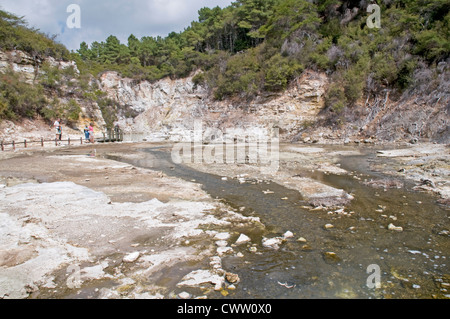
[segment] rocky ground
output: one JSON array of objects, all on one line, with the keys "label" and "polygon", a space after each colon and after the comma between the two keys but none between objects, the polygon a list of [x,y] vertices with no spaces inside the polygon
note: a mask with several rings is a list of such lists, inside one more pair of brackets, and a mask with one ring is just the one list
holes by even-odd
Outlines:
[{"label": "rocky ground", "polygon": [[[0,153],[0,239],[0,298],[212,298],[228,295],[240,283],[239,275],[222,268],[222,257],[229,254],[244,257],[233,248],[243,244],[251,246],[250,238],[243,234],[249,229],[265,229],[258,218],[242,216],[239,212],[212,198],[202,190],[201,185],[167,176],[160,172],[111,160],[116,155],[136,161],[150,161],[139,166],[152,167],[152,159],[147,153],[144,157],[138,149],[151,144],[141,143],[101,144],[70,148],[62,147],[40,148]],[[300,144],[284,144],[280,146],[278,170],[268,173],[256,165],[224,164],[204,165],[186,162],[198,170],[245,182],[263,180],[271,180],[297,191],[306,199],[312,209],[323,207],[342,207],[352,200],[352,195],[311,178],[307,173],[317,171],[327,174],[354,174],[339,165],[340,156],[361,155],[364,149],[343,146],[335,147]],[[377,146],[377,160],[370,163],[371,168],[392,175],[392,180],[366,181],[376,187],[390,188],[390,184],[410,179],[416,186],[418,191],[428,191],[440,195],[442,203],[448,205],[449,197],[450,156],[448,146],[435,144]]]},{"label": "rocky ground", "polygon": [[[110,152],[126,152],[130,157],[139,145],[116,144],[112,146],[100,145],[66,149],[52,149],[35,153],[31,152],[1,153],[0,172],[0,202],[0,230],[2,240],[0,246],[0,298],[48,298],[80,297],[99,298],[162,298],[194,296],[183,290],[201,286],[206,289],[196,291],[197,297],[204,297],[215,291],[225,291],[238,282],[238,276],[221,269],[221,254],[230,249],[228,240],[238,238],[239,233],[230,234],[222,229],[253,227],[263,227],[256,218],[243,217],[222,204],[213,200],[196,184],[165,176],[161,173],[138,168],[101,157]],[[175,291],[166,287],[180,287]]]},{"label": "rocky ground", "polygon": [[[288,188],[296,190],[314,207],[321,206],[325,207],[342,206],[352,200],[352,195],[318,181],[308,176],[315,171],[327,174],[343,174],[354,175],[353,171],[342,168],[340,162],[343,157],[363,155],[368,148],[364,146],[328,145],[305,143],[280,145],[277,168],[273,173],[267,173],[258,165],[226,164],[207,165],[184,162],[198,170],[230,178],[235,178],[243,181],[248,180],[269,180],[274,181]],[[448,145],[431,143],[415,144],[403,143],[398,145],[394,144],[380,144],[368,146],[377,150],[377,159],[368,164],[368,169],[390,175],[393,178],[378,180],[370,180],[365,182],[379,188],[386,188],[395,187],[407,180],[416,184],[415,190],[432,193],[441,197],[440,202],[448,205],[450,198],[450,149]],[[358,175],[353,177],[359,179]]]},{"label": "rocky ground", "polygon": [[405,148],[398,148],[390,150],[382,150],[378,151],[378,157],[392,159],[389,166],[384,163],[376,163],[372,165],[373,169],[379,170],[391,175],[396,178],[403,178],[413,182],[417,185],[413,189],[433,193],[441,197],[439,201],[443,204],[450,205],[450,150],[449,145],[428,143],[430,144],[423,144],[415,145]]}]

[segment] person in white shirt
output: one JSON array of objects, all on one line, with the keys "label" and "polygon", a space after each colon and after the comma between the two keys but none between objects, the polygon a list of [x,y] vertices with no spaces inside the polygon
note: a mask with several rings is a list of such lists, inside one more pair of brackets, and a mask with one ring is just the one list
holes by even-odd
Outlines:
[{"label": "person in white shirt", "polygon": [[60,124],[61,120],[62,119],[57,119],[54,123],[53,125],[56,130],[56,138],[57,140],[61,140],[62,136],[62,129]]}]

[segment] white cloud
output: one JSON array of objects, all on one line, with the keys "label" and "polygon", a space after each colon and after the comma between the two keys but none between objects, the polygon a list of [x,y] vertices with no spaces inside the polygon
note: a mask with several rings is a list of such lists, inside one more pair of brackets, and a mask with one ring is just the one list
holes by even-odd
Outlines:
[{"label": "white cloud", "polygon": [[[82,41],[89,43],[96,41],[104,41],[110,35],[116,35],[122,42],[126,42],[129,35],[133,34],[139,38],[145,36],[164,36],[173,31],[178,32],[189,26],[191,21],[198,19],[198,10],[203,7],[225,7],[231,4],[234,0],[107,0],[1,0],[0,9],[22,16],[28,21],[29,25],[51,35],[58,35],[57,40],[72,50],[77,50]],[[66,25],[66,21],[70,14],[65,11],[70,4],[78,4],[81,9],[81,29],[69,29]]]}]

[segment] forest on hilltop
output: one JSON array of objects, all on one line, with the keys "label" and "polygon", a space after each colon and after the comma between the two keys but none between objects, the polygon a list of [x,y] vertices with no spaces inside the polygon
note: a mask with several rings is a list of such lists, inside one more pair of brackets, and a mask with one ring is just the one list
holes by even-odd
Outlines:
[{"label": "forest on hilltop", "polygon": [[450,47],[449,37],[450,3],[445,0],[390,0],[378,1],[381,9],[381,29],[369,28],[366,23],[368,16],[367,7],[372,1],[302,0],[239,0],[224,8],[202,8],[199,12],[199,18],[182,32],[170,34],[166,37],[145,37],[138,39],[132,34],[128,39],[128,44],[122,44],[113,34],[103,42],[95,42],[89,45],[82,43],[78,53],[89,69],[98,72],[111,69],[119,71],[122,75],[140,80],[157,80],[167,76],[176,77],[186,77],[193,71],[200,69],[205,71],[194,78],[195,83],[207,86],[215,99],[222,99],[235,96],[243,98],[253,98],[264,92],[276,92],[285,90],[289,82],[308,68],[323,71],[336,80],[329,90],[328,105],[336,111],[353,104],[368,90],[377,90],[387,86],[403,90],[411,84],[413,71],[423,64],[431,67],[449,57]]},{"label": "forest on hilltop", "polygon": [[[180,78],[189,76],[192,72],[202,70],[193,79],[195,84],[204,86],[215,100],[234,98],[247,100],[285,90],[291,81],[297,77],[307,68],[325,73],[329,76],[331,84],[326,94],[327,110],[337,113],[354,106],[356,102],[367,95],[380,93],[387,88],[399,94],[418,85],[417,70],[428,69],[434,75],[439,64],[448,60],[450,50],[449,31],[450,17],[448,0],[381,0],[377,1],[355,0],[343,1],[329,0],[238,0],[227,7],[203,8],[199,10],[198,20],[193,22],[181,32],[173,32],[165,37],[138,37],[130,35],[127,43],[122,43],[113,34],[102,42],[82,43],[77,52],[70,52],[52,38],[28,27],[23,19],[0,10],[0,50],[22,50],[37,58],[47,56],[65,60],[71,59],[76,61],[81,74],[97,76],[103,71],[117,71],[123,76],[138,80],[156,81],[165,77]],[[31,90],[15,80],[9,83],[3,79],[0,88],[0,118],[11,118],[19,112],[13,106],[18,103],[12,89]],[[36,98],[26,104],[33,108],[20,111],[20,116],[30,116],[47,112],[46,116],[50,116],[39,96],[41,91],[52,87],[52,78],[42,77],[29,96]],[[381,9],[381,28],[369,28],[366,22],[369,15],[367,8],[370,3],[377,3]]]}]

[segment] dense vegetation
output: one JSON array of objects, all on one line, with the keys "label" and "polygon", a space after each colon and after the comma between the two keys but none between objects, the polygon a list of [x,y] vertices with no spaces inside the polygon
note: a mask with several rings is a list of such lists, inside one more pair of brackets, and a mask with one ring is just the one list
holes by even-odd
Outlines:
[{"label": "dense vegetation", "polygon": [[9,70],[0,74],[0,119],[8,119],[17,120],[24,117],[31,118],[38,116],[50,121],[59,118],[64,118],[68,125],[77,123],[81,112],[81,108],[77,101],[83,100],[89,103],[98,103],[108,127],[112,127],[117,115],[119,107],[116,102],[106,98],[106,94],[91,83],[91,72],[85,69],[80,75],[72,68],[61,69],[47,63],[45,58],[52,57],[57,60],[77,60],[81,62],[78,54],[70,53],[65,46],[55,41],[55,36],[49,36],[29,27],[23,18],[0,10],[0,51],[7,52],[13,50],[19,50],[28,54],[32,59],[37,71],[34,77],[33,83],[26,82],[19,73]]},{"label": "dense vegetation", "polygon": [[167,37],[145,37],[138,39],[132,34],[125,45],[114,36],[110,36],[104,43],[93,42],[90,46],[83,42],[78,52],[90,69],[96,72],[113,69],[119,71],[125,76],[153,81],[166,76],[183,77],[198,69],[205,71],[194,78],[195,82],[206,86],[217,100],[237,96],[244,98],[252,98],[264,92],[283,91],[292,79],[308,68],[327,72],[334,81],[327,95],[327,102],[331,109],[338,110],[355,103],[364,93],[378,90],[387,86],[402,90],[409,86],[413,72],[421,62],[431,66],[449,57],[450,48],[449,35],[450,5],[447,0],[392,0],[377,1],[381,8],[381,29],[369,28],[366,23],[368,15],[366,8],[372,2],[361,0],[348,1],[326,0],[307,1],[303,0],[238,0],[228,7],[204,8],[199,11],[199,18],[181,33],[170,33]]},{"label": "dense vegetation", "polygon": [[35,59],[41,59],[50,56],[56,59],[67,59],[70,57],[70,53],[65,47],[65,46],[55,41],[55,36],[46,35],[35,29],[29,27],[24,19],[13,14],[0,10],[0,47],[3,51],[16,50],[20,50],[26,52]]},{"label": "dense vegetation", "polygon": [[111,101],[105,102],[97,90],[86,84],[89,75],[97,76],[101,71],[114,70],[134,79],[154,81],[166,77],[186,77],[194,71],[203,70],[194,77],[194,83],[207,88],[214,99],[232,98],[249,99],[269,93],[282,91],[307,68],[326,72],[332,80],[326,98],[328,110],[339,112],[354,105],[360,99],[388,88],[400,92],[412,85],[414,72],[420,67],[433,69],[441,61],[448,59],[450,50],[449,33],[450,16],[448,0],[382,0],[376,1],[381,8],[381,28],[369,28],[365,22],[370,14],[366,10],[371,1],[361,0],[338,1],[334,0],[237,0],[227,7],[203,8],[199,11],[199,18],[182,32],[172,32],[166,37],[144,37],[140,39],[131,34],[126,43],[121,43],[116,36],[112,35],[102,42],[95,42],[89,45],[83,42],[77,52],[69,53],[61,44],[35,30],[28,28],[23,20],[11,14],[0,11],[0,50],[21,49],[34,57],[51,56],[61,59],[72,59],[76,61],[81,72],[77,84],[69,81],[67,76],[54,71],[38,78],[38,86],[31,88],[13,78],[13,74],[5,74],[1,80],[0,95],[0,117],[29,116],[37,113],[47,117],[53,116],[57,109],[43,107],[50,102],[41,99],[41,91],[57,88],[63,78],[68,85],[78,85],[87,99],[97,101],[112,113],[115,107]]}]

